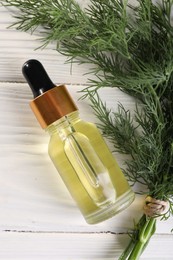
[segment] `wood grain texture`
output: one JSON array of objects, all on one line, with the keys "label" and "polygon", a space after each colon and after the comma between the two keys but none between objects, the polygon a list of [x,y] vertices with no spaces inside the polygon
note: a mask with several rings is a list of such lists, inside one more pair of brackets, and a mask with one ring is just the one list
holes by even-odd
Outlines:
[{"label": "wood grain texture", "polygon": [[[49,137],[39,126],[27,103],[32,99],[32,95],[23,77],[21,71],[22,64],[28,59],[35,58],[42,62],[53,81],[58,84],[67,83],[69,91],[79,107],[82,118],[88,121],[97,122],[87,100],[78,100],[81,96],[80,92],[88,83],[87,76],[82,76],[90,67],[74,65],[71,70],[71,64],[64,64],[65,58],[55,51],[55,46],[51,45],[45,49],[33,50],[40,45],[37,36],[32,36],[26,33],[7,28],[14,20],[11,16],[10,11],[0,6],[0,188],[0,259],[4,260],[9,259],[19,260],[32,259],[87,260],[110,260],[117,259],[129,240],[127,233],[133,229],[134,225],[142,214],[144,196],[137,195],[133,204],[126,210],[109,220],[97,225],[87,225],[84,220],[49,158],[47,152]],[[158,222],[157,230],[141,259],[151,260],[155,259],[162,260],[173,260],[172,238],[171,231],[173,218],[165,222]],[[116,109],[116,104],[120,102],[133,112],[135,105],[135,100],[115,89],[107,88],[100,92],[102,99],[107,102],[108,107]],[[116,154],[114,155],[121,166],[126,158]],[[89,1],[79,1],[83,6]],[[135,190],[139,191],[142,187],[136,186]],[[111,144],[108,144],[112,150]]]},{"label": "wood grain texture", "polygon": [[82,84],[86,84],[88,80],[86,75],[84,75],[88,70],[89,66],[85,66],[74,64],[73,65],[65,63],[67,59],[55,50],[56,46],[52,44],[43,49],[41,48],[37,49],[42,44],[39,40],[40,36],[31,35],[28,33],[16,31],[14,28],[7,28],[15,21],[9,10],[4,8],[5,7],[0,7],[0,81],[12,81],[23,82],[24,80],[21,71],[21,67],[26,60],[31,59],[37,59],[41,61],[49,69],[52,80],[56,80],[57,83]]},{"label": "wood grain texture", "polygon": [[[25,233],[9,232],[5,232],[0,234],[0,238],[1,242],[0,247],[0,258],[4,260],[9,259],[14,259],[14,251],[15,253],[15,259],[22,260],[26,259],[39,260],[43,259],[60,260],[92,260],[90,259],[99,260],[116,260],[120,255],[124,247],[128,243],[128,239],[127,235],[101,234],[90,234],[84,233],[80,234],[50,233]],[[140,260],[172,260],[172,251],[171,247],[173,242],[173,236],[166,236],[155,235],[150,244],[146,250]],[[158,250],[161,246],[163,250]]]}]

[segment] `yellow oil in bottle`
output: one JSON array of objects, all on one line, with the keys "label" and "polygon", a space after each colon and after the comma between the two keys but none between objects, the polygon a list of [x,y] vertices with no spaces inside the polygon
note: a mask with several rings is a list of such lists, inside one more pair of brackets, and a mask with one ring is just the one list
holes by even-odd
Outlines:
[{"label": "yellow oil in bottle", "polygon": [[96,153],[90,143],[89,139],[84,135],[78,132],[76,132],[69,135],[65,142],[64,150],[67,157],[76,172],[77,175],[89,196],[94,200],[95,204],[99,206],[103,206],[110,203],[110,204],[115,202],[116,195],[115,194],[115,190],[111,182],[108,171],[106,169]]},{"label": "yellow oil in bottle", "polygon": [[88,223],[92,224],[97,223],[109,218],[125,208],[133,201],[134,195],[118,165],[113,157],[96,126],[94,124],[82,121],[79,117],[78,113],[78,109],[65,86],[56,86],[50,79],[44,68],[40,62],[36,60],[28,60],[23,66],[22,71],[33,93],[34,99],[29,103],[42,128],[47,130],[50,134],[49,155],[67,187],[82,213]]},{"label": "yellow oil in bottle", "polygon": [[78,116],[78,112],[74,112],[69,115],[69,122],[65,119],[58,120],[58,124],[53,124],[47,129],[51,133],[51,137],[49,145],[49,154],[54,164],[75,201],[77,202],[78,206],[88,223],[93,224],[104,220],[114,215],[128,206],[134,200],[134,194],[131,189],[122,172],[108,148],[99,131],[94,124],[82,121]]}]

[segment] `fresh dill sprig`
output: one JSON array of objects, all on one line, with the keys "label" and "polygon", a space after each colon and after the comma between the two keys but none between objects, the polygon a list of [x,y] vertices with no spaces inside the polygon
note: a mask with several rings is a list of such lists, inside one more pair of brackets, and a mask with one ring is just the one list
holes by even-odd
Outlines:
[{"label": "fresh dill sprig", "polygon": [[[104,134],[114,145],[115,150],[121,153],[130,155],[131,159],[127,160],[125,172],[132,184],[138,182],[144,184],[148,189],[148,194],[157,199],[168,201],[170,205],[168,212],[161,217],[167,219],[173,212],[172,196],[173,192],[173,68],[173,28],[171,18],[171,12],[173,5],[173,0],[161,0],[154,4],[151,0],[138,0],[136,5],[132,5],[128,0],[91,0],[87,8],[81,9],[79,4],[73,0],[0,0],[3,5],[16,7],[19,11],[15,14],[16,22],[13,26],[22,31],[39,32],[42,37],[42,47],[53,41],[56,42],[57,51],[66,56],[69,61],[76,61],[80,63],[89,63],[93,66],[89,73],[95,75],[95,79],[90,80],[90,87],[83,90],[84,96],[89,98],[96,115],[100,120],[99,126]],[[144,215],[139,222],[130,245],[119,259],[138,259],[155,231],[156,218],[149,218]],[[134,116],[119,103],[118,112],[112,112],[100,98],[97,91],[104,87],[118,88],[122,91],[136,98],[137,103]]]}]

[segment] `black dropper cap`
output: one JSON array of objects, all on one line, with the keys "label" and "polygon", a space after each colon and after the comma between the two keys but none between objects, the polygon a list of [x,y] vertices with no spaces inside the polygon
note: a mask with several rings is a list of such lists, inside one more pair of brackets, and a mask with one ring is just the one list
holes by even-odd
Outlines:
[{"label": "black dropper cap", "polygon": [[35,98],[39,96],[45,92],[55,87],[56,86],[50,79],[42,64],[37,60],[33,59],[32,59],[25,62],[22,68],[22,72],[30,87],[33,93],[34,97]]}]

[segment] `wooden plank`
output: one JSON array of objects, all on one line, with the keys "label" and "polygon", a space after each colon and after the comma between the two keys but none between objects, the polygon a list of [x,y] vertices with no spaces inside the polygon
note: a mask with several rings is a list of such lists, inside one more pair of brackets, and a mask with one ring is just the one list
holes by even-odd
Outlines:
[{"label": "wooden plank", "polygon": [[[89,234],[83,233],[84,234],[79,234],[51,233],[28,233],[8,232],[0,233],[0,258],[4,260],[9,259],[25,260],[26,259],[48,259],[55,260],[53,259],[66,260],[92,260],[90,259],[99,260],[116,260],[121,254],[124,249],[128,243],[129,238],[127,235],[105,234]],[[169,260],[173,259],[173,253],[172,249],[173,237],[170,235],[155,235],[148,246],[146,250],[143,254],[140,259],[143,260]],[[162,250],[158,250],[161,246]]]},{"label": "wooden plank", "polygon": [[13,28],[7,29],[15,20],[9,10],[4,7],[0,7],[0,71],[0,81],[14,81],[23,82],[24,80],[21,72],[21,68],[24,62],[30,59],[37,59],[41,61],[47,69],[49,73],[52,78],[58,80],[55,82],[61,83],[86,84],[88,76],[84,75],[87,71],[88,73],[89,66],[85,65],[81,65],[73,64],[72,67],[70,63],[66,64],[65,63],[67,59],[56,51],[56,47],[55,44],[51,44],[44,49],[37,49],[42,43],[38,40],[41,36],[31,35],[28,33],[17,31]]}]

